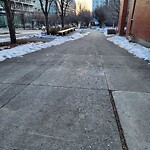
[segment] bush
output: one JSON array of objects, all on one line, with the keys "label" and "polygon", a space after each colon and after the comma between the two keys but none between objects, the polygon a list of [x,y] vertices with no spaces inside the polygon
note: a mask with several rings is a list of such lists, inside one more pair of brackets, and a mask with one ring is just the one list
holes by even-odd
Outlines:
[{"label": "bush", "polygon": [[107,34],[116,34],[116,30],[114,29],[107,29]]},{"label": "bush", "polygon": [[61,29],[57,28],[51,28],[50,30],[50,34],[53,35],[57,35],[59,30]]},{"label": "bush", "polygon": [[69,28],[69,25],[65,25],[63,29],[64,29],[64,30]]}]

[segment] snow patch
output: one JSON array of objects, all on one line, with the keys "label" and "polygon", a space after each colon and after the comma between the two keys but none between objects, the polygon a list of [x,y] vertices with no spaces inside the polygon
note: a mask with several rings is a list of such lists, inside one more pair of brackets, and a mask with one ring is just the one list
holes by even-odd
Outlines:
[{"label": "snow patch", "polygon": [[125,37],[121,37],[121,36],[116,35],[114,36],[107,39],[107,40],[112,42],[117,45],[120,46],[120,47],[125,49],[129,51],[128,52],[136,56],[136,57],[143,58],[145,60],[146,60],[150,61],[150,48],[147,48],[143,46],[136,43],[129,42]]},{"label": "snow patch", "polygon": [[[6,42],[10,42],[10,38],[0,38],[0,43]],[[27,35],[29,36],[23,36],[16,38],[19,39],[27,39],[34,36],[30,35]]]}]

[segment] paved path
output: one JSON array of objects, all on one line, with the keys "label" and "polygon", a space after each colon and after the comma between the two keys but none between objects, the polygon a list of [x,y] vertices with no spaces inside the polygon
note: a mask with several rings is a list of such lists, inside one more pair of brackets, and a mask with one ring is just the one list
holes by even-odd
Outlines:
[{"label": "paved path", "polygon": [[[91,34],[81,39],[69,42],[59,46],[54,46],[50,48],[26,55],[21,58],[16,58],[9,60],[0,63],[0,145],[0,149],[5,150],[15,149],[20,150],[95,150],[121,150],[122,146],[116,122],[117,113],[114,116],[113,105],[115,100],[117,106],[120,119],[122,125],[129,149],[133,150],[132,147],[136,143],[131,143],[135,140],[134,138],[138,139],[138,135],[132,138],[129,134],[133,126],[132,121],[140,118],[132,118],[128,125],[128,118],[131,113],[136,114],[137,106],[130,112],[130,104],[126,100],[135,100],[134,96],[145,94],[143,98],[145,102],[140,108],[144,111],[143,107],[147,104],[147,113],[150,114],[148,109],[149,104],[150,82],[150,68],[145,61],[134,57],[126,51],[105,40],[105,38],[100,32],[91,30]],[[148,140],[144,141],[148,148],[149,139],[148,134],[142,134],[142,138]],[[148,132],[150,127],[145,120],[145,124]],[[141,122],[141,125],[144,133],[146,131]],[[122,102],[127,104],[128,108],[123,106]],[[124,114],[127,108],[128,115]],[[127,96],[131,93],[131,97]],[[135,133],[133,129],[133,135]]]}]

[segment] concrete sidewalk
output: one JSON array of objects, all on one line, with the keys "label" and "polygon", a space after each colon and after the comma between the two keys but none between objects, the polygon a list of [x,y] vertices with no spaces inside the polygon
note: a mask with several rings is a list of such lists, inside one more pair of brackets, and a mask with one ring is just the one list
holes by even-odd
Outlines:
[{"label": "concrete sidewalk", "polygon": [[26,150],[76,150],[81,149],[86,150],[90,149],[95,150],[121,150],[124,143],[120,143],[120,135],[116,121],[116,116],[114,113],[110,94],[111,92],[117,107],[121,123],[124,133],[128,148],[132,150],[149,149],[150,138],[149,137],[149,121],[148,117],[150,113],[149,107],[150,103],[149,95],[150,91],[150,68],[146,61],[134,57],[125,50],[120,48],[109,42],[105,38],[100,32],[91,30],[90,35],[81,39],[65,43],[59,46],[54,46],[50,48],[26,55],[21,58],[17,58],[5,61],[0,63],[0,149],[5,150],[13,149]]}]

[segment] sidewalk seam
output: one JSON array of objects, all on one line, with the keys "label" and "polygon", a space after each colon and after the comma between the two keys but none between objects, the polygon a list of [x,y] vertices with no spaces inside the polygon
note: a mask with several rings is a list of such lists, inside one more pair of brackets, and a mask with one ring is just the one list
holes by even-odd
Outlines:
[{"label": "sidewalk seam", "polygon": [[115,117],[116,122],[118,129],[119,134],[121,143],[122,145],[122,149],[124,150],[128,150],[128,148],[124,134],[124,133],[120,120],[119,116],[115,103],[112,92],[111,90],[107,90],[109,91],[109,95],[113,110]]}]

